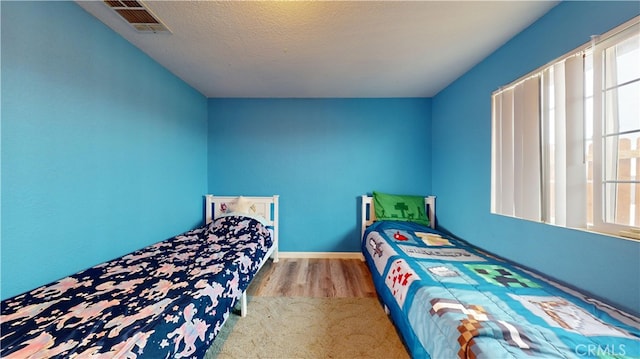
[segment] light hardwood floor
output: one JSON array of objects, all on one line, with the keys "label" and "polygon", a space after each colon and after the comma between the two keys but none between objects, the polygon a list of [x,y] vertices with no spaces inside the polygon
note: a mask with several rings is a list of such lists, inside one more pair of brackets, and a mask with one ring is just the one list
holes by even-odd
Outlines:
[{"label": "light hardwood floor", "polygon": [[370,273],[365,263],[358,259],[296,259],[286,258],[274,264],[270,259],[256,276],[248,288],[247,293],[252,296],[317,297],[375,297],[376,295]]}]

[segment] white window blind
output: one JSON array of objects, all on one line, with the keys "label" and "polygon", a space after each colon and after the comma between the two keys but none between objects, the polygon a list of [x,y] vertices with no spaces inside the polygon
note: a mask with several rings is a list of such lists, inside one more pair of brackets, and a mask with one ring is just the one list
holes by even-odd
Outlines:
[{"label": "white window blind", "polygon": [[544,189],[543,193],[545,206],[544,214],[542,219],[546,222],[572,227],[586,227],[586,170],[584,154],[584,63],[582,55],[575,55],[546,68],[542,73],[543,90],[542,95],[542,120],[543,134],[542,138],[544,157]]},{"label": "white window blind", "polygon": [[523,81],[510,88],[505,89],[493,95],[494,112],[493,117],[493,139],[492,146],[495,154],[492,159],[494,166],[492,173],[492,182],[493,192],[501,195],[492,197],[492,212],[534,220],[540,220],[541,209],[540,198],[540,172],[539,97],[540,88],[538,75]]},{"label": "white window blind", "polygon": [[492,96],[492,178],[491,212],[500,214],[576,228],[586,228],[640,239],[640,105],[640,16],[599,37],[594,36],[592,41],[506,87],[498,90]]},{"label": "white window blind", "polygon": [[553,64],[508,88],[497,92],[493,95],[494,111],[493,116],[494,132],[493,143],[495,168],[493,174],[495,204],[492,208],[492,212],[520,218],[574,227],[586,227],[586,171],[584,151],[584,61],[581,53]]}]

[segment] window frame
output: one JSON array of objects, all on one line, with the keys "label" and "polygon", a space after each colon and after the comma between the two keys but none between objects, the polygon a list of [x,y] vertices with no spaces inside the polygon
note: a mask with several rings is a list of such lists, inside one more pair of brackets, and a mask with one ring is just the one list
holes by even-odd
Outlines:
[{"label": "window frame", "polygon": [[[606,122],[606,117],[604,105],[606,93],[606,89],[603,85],[606,71],[604,61],[605,53],[607,49],[632,37],[640,34],[640,17],[636,17],[606,33],[599,39],[594,39],[591,56],[593,63],[593,171],[593,223],[588,226],[588,230],[629,238],[624,235],[630,232],[640,234],[640,223],[634,226],[608,222],[606,218],[606,203],[607,199],[604,184],[610,182],[604,179],[606,137],[612,134],[605,134]],[[640,183],[640,179],[636,179],[634,183]],[[631,238],[638,240],[639,238]]]},{"label": "window frame", "polygon": [[[492,103],[491,178],[491,213],[527,220],[531,220],[567,228],[579,229],[629,240],[640,241],[640,223],[629,222],[634,225],[629,225],[607,222],[605,209],[604,168],[604,153],[606,141],[603,136],[606,118],[603,105],[606,94],[602,87],[604,73],[603,56],[607,49],[620,43],[635,35],[640,33],[640,16],[637,16],[599,36],[592,36],[591,41],[549,63],[494,91],[491,98]],[[577,201],[585,207],[585,219],[579,223],[558,224],[551,222],[548,199],[550,185],[546,167],[550,161],[545,152],[545,128],[543,99],[539,100],[539,143],[541,155],[539,200],[542,211],[537,219],[521,215],[510,208],[519,205],[514,202],[513,206],[502,204],[505,199],[502,189],[517,186],[510,182],[517,182],[517,176],[503,177],[504,158],[515,157],[514,147],[517,134],[512,133],[510,139],[511,143],[511,154],[502,153],[504,137],[502,126],[503,122],[502,113],[505,109],[500,106],[504,100],[502,96],[533,77],[539,77],[542,82],[542,74],[550,68],[576,55],[580,54],[586,62],[586,56],[591,55],[593,79],[587,79],[587,65],[583,66],[582,74],[584,90],[582,98],[582,152],[584,168],[584,194],[574,199],[575,195],[567,199],[565,203],[569,208],[573,205],[572,201]],[[587,169],[587,144],[590,140],[592,148],[592,172],[590,178]],[[592,106],[592,121],[593,129],[587,129],[586,115],[591,111],[586,106]],[[592,99],[589,98],[587,88],[589,80],[592,80]],[[544,86],[540,84],[540,97],[543,97]],[[591,212],[587,211],[589,198],[592,204]],[[640,203],[636,203],[635,211],[640,211]],[[632,183],[640,183],[640,178],[636,177]],[[592,138],[588,138],[587,131],[592,131]],[[640,166],[640,160],[636,160],[636,166]],[[514,194],[507,194],[506,198],[513,197]],[[513,109],[514,114],[522,109]],[[514,162],[514,167],[522,165]],[[591,184],[590,194],[587,190]]]}]

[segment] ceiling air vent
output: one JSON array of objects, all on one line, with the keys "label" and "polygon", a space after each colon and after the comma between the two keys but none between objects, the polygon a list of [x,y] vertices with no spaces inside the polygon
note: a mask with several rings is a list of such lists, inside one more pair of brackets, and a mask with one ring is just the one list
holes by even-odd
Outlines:
[{"label": "ceiling air vent", "polygon": [[109,0],[105,0],[104,3],[106,4],[139,32],[150,33],[158,33],[163,32],[170,33],[170,30],[153,15],[144,5],[141,1]]}]

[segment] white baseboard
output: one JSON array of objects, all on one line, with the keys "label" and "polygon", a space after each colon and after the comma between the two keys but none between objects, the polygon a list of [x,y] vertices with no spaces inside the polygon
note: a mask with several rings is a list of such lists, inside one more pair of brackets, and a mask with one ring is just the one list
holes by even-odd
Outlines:
[{"label": "white baseboard", "polygon": [[287,252],[279,251],[279,258],[303,258],[326,259],[364,259],[362,253],[358,252]]}]

